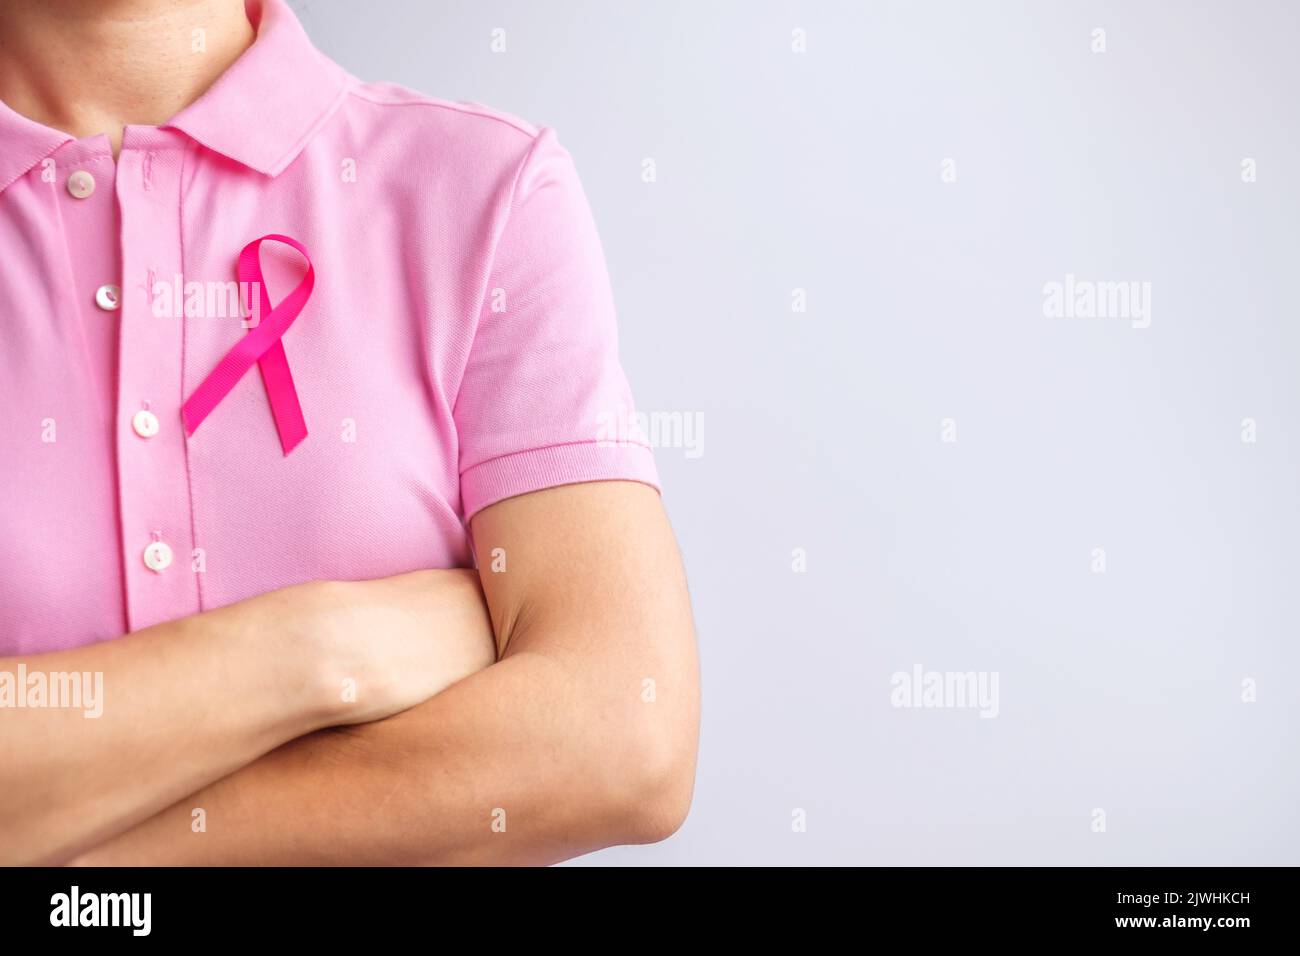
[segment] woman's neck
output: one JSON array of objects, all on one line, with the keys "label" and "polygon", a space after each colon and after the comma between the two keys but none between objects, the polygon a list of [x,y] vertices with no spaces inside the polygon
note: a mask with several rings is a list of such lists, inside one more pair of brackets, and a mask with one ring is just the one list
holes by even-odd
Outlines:
[{"label": "woman's neck", "polygon": [[0,98],[14,111],[79,138],[104,133],[118,152],[124,125],[161,125],[200,96],[252,43],[256,35],[247,17],[243,0],[0,0]]}]

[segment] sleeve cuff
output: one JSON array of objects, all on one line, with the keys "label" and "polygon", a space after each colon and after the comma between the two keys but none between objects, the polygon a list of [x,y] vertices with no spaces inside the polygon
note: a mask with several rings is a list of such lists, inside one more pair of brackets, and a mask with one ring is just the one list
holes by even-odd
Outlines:
[{"label": "sleeve cuff", "polygon": [[607,443],[594,441],[549,446],[496,457],[468,468],[460,476],[462,511],[466,524],[477,511],[506,498],[551,487],[582,482],[606,480],[629,480],[641,482],[661,491],[652,452],[647,446],[631,443]]}]

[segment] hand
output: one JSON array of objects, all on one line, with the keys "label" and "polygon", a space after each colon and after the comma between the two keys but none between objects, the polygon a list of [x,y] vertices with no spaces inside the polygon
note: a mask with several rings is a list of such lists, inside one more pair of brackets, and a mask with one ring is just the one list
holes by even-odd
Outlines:
[{"label": "hand", "polygon": [[453,569],[412,572],[378,580],[350,582],[317,582],[301,586],[308,591],[306,623],[308,644],[320,654],[315,672],[328,702],[327,725],[363,723],[387,717],[427,700],[454,683],[496,662],[495,638],[476,570]]}]

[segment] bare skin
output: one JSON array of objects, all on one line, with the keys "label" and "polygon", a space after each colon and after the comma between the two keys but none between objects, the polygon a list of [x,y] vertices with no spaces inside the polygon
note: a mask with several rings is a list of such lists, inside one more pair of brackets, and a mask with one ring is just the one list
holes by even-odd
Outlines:
[{"label": "bare skin", "polygon": [[161,125],[198,97],[253,43],[255,35],[240,0],[0,0],[0,98],[18,113],[79,138],[106,133],[117,156],[125,125]]},{"label": "bare skin", "polygon": [[[509,499],[475,515],[473,530],[501,660],[394,718],[299,738],[73,861],[85,865],[302,865],[547,864],[606,846],[663,840],[680,826],[689,808],[694,780],[699,716],[698,664],[685,580],[671,530],[654,490],[629,482],[605,482],[562,487]],[[495,574],[486,555],[503,548],[508,569]],[[194,808],[206,811],[207,831],[191,832]]]},{"label": "bare skin", "polygon": [[463,677],[496,661],[491,627],[474,571],[424,571],[379,581],[305,584],[75,650],[0,660],[0,673],[17,674],[21,663],[29,674],[102,673],[103,696],[98,717],[86,718],[84,709],[0,708],[0,864],[59,862],[145,819],[191,791],[240,768],[282,744],[323,727],[383,719],[421,702]]},{"label": "bare skin", "polygon": [[[556,488],[500,502],[475,515],[472,528],[479,555],[505,549],[507,571],[430,570],[372,582],[314,582],[77,650],[24,658],[28,670],[104,672],[107,701],[103,717],[87,721],[77,711],[0,709],[0,863],[546,863],[608,845],[661,839],[679,826],[691,801],[698,732],[698,669],[689,603],[679,555],[657,494],[633,482],[601,482]],[[240,0],[0,0],[0,98],[21,114],[79,137],[106,134],[117,152],[124,126],[162,124],[204,91],[254,39]],[[356,680],[356,700],[339,697],[342,680]],[[207,814],[204,832],[191,827],[196,807]],[[207,52],[191,52],[201,28]],[[15,671],[17,658],[0,660],[0,670]]]}]

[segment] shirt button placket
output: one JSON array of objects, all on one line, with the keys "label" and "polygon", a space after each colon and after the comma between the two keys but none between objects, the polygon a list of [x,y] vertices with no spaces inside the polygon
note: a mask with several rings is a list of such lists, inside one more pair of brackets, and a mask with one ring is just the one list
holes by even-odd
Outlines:
[{"label": "shirt button placket", "polygon": [[180,184],[184,151],[173,130],[128,129],[118,161],[116,189],[121,220],[122,288],[106,285],[100,290],[120,311],[120,325],[117,432],[120,507],[122,518],[123,569],[126,581],[128,621],[132,631],[201,611],[197,576],[180,557],[193,552],[192,519],[185,440],[180,413],[183,398],[183,317],[155,314],[148,276],[168,277],[183,274],[180,252]]}]

